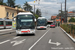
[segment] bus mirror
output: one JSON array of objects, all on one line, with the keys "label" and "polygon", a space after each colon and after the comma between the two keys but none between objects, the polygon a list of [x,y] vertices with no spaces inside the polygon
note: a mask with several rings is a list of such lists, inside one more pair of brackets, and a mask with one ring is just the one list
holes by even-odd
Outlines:
[{"label": "bus mirror", "polygon": [[36,18],[35,21],[36,23]]},{"label": "bus mirror", "polygon": [[13,22],[14,21],[17,19],[13,18]]}]

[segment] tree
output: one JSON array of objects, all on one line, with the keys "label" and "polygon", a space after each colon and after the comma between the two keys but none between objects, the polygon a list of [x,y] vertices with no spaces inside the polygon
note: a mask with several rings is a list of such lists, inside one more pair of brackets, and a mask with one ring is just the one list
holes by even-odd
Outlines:
[{"label": "tree", "polygon": [[72,17],[69,21],[70,22],[75,22],[75,18]]},{"label": "tree", "polygon": [[7,6],[7,4],[2,2],[5,0],[0,0],[0,5],[3,5]]},{"label": "tree", "polygon": [[32,9],[32,6],[30,5],[26,2],[27,3],[24,3],[23,7],[24,5],[24,10],[29,11],[33,10]]},{"label": "tree", "polygon": [[15,0],[7,0],[7,5],[10,7],[15,7]]},{"label": "tree", "polygon": [[21,5],[16,5],[15,7],[21,8]]},{"label": "tree", "polygon": [[3,0],[0,0],[0,5],[3,5]]},{"label": "tree", "polygon": [[41,16],[41,12],[38,8],[36,11],[36,13],[40,18]]},{"label": "tree", "polygon": [[37,14],[33,15],[36,17],[36,20],[39,16]]},{"label": "tree", "polygon": [[0,2],[4,3],[3,2],[3,0],[0,0]]}]

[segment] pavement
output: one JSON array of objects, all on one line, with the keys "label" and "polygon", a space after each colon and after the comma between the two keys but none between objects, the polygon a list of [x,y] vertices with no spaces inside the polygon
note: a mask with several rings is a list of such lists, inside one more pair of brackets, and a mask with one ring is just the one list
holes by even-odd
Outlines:
[{"label": "pavement", "polygon": [[10,34],[17,31],[13,30],[14,29],[1,29],[0,31],[0,35],[7,34],[9,34],[10,32]]},{"label": "pavement", "polygon": [[74,42],[75,42],[75,38],[74,38],[69,34],[62,28],[60,27],[65,34]]},{"label": "pavement", "polygon": [[75,43],[65,34],[64,33],[61,29],[60,27],[55,27],[57,28],[48,28],[45,30],[36,30],[36,31],[35,35],[29,35],[31,34],[27,35],[24,35],[16,36],[16,33],[8,34],[4,35],[0,35],[0,50],[75,50]]}]

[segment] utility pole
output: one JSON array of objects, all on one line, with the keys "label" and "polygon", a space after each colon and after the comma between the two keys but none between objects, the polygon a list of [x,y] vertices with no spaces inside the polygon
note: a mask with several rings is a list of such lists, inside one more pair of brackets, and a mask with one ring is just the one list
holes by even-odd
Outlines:
[{"label": "utility pole", "polygon": [[61,5],[61,25],[62,23],[62,16],[63,18],[62,13],[62,2]]},{"label": "utility pole", "polygon": [[65,1],[65,23],[67,23],[67,16],[66,5],[66,0]]},{"label": "utility pole", "polygon": [[35,14],[35,4],[34,6],[34,16]]},{"label": "utility pole", "polygon": [[63,18],[62,13],[62,3],[58,3],[56,4],[61,4],[61,25],[62,23],[62,16]]}]

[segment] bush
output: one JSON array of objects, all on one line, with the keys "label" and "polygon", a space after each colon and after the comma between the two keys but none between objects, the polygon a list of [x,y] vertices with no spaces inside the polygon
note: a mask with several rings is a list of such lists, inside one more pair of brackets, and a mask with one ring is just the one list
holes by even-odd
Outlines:
[{"label": "bush", "polygon": [[70,25],[64,24],[60,26],[67,32],[70,33],[70,31],[71,27],[69,26]]},{"label": "bush", "polygon": [[70,22],[75,22],[75,18],[72,17],[69,21]]}]

